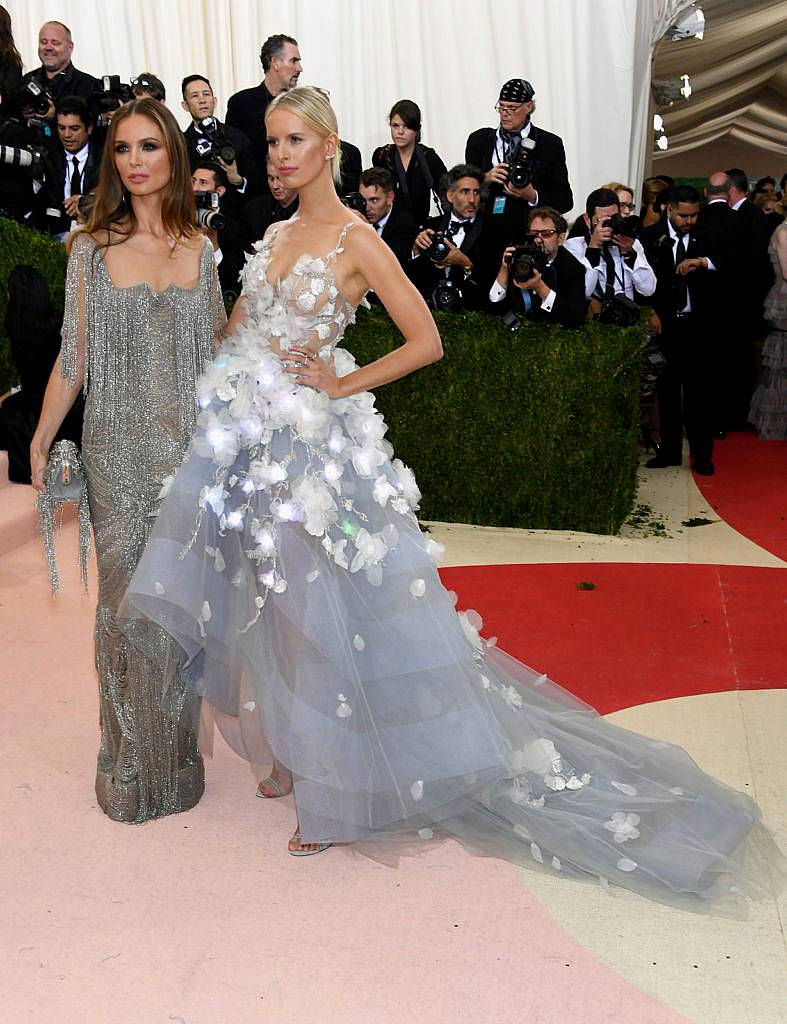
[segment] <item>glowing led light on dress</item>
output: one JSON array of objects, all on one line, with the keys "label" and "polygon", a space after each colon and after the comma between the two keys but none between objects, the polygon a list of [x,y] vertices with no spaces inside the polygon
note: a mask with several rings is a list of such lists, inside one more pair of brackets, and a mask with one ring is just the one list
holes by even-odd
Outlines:
[{"label": "glowing led light on dress", "polygon": [[263,554],[272,554],[275,550],[275,542],[272,532],[266,528],[262,528],[255,536],[255,539]]},{"label": "glowing led light on dress", "polygon": [[242,485],[242,490],[247,494],[252,494],[255,490],[255,486],[253,481],[247,479]]},{"label": "glowing led light on dress", "polygon": [[663,134],[657,139],[656,143],[657,147],[661,150],[667,150],[669,145],[667,136]]},{"label": "glowing led light on dress", "polygon": [[336,481],[343,475],[343,467],[339,464],[333,461],[325,462],[323,474],[326,481],[331,483]]},{"label": "glowing led light on dress", "polygon": [[260,420],[256,418],[248,417],[241,422],[241,429],[249,441],[253,442],[260,439],[262,432],[262,424]]},{"label": "glowing led light on dress", "polygon": [[231,529],[237,529],[242,527],[244,519],[243,514],[238,510],[232,510],[226,518],[226,525]]},{"label": "glowing led light on dress", "polygon": [[283,482],[287,476],[286,470],[279,463],[271,463],[268,469],[267,473],[269,480],[273,483]]},{"label": "glowing led light on dress", "polygon": [[225,438],[225,431],[220,428],[212,428],[207,431],[207,438],[209,442],[214,449],[222,446]]},{"label": "glowing led light on dress", "polygon": [[203,395],[199,397],[199,402],[200,408],[205,409],[210,405],[211,399],[209,395]]},{"label": "glowing led light on dress", "polygon": [[352,522],[348,521],[343,521],[341,525],[341,529],[343,533],[350,537],[352,537],[357,531],[357,527]]},{"label": "glowing led light on dress", "polygon": [[337,454],[341,453],[346,445],[345,441],[341,436],[335,435],[329,439],[328,446],[332,453]]},{"label": "glowing led light on dress", "polygon": [[298,517],[298,507],[292,502],[286,501],[281,503],[276,511],[277,518],[281,519],[283,521],[295,521]]},{"label": "glowing led light on dress", "polygon": [[269,388],[275,383],[275,375],[272,369],[266,369],[257,375],[256,380],[257,385],[264,388]]},{"label": "glowing led light on dress", "polygon": [[286,392],[279,397],[279,406],[284,412],[288,412],[294,409],[296,402],[294,394],[289,392]]},{"label": "glowing led light on dress", "polygon": [[275,574],[272,570],[259,575],[260,580],[265,586],[269,588],[273,588],[275,581]]},{"label": "glowing led light on dress", "polygon": [[664,124],[662,116],[658,113],[655,113],[653,119],[653,129],[657,132],[662,132],[663,130]]}]

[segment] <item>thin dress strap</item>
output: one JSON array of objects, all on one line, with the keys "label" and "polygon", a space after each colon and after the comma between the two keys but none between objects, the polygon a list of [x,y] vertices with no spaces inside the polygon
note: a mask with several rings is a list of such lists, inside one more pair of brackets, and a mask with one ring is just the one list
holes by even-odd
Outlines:
[{"label": "thin dress strap", "polygon": [[359,222],[351,221],[344,225],[341,230],[335,247],[325,258],[326,262],[330,261],[343,251],[343,243],[348,231]]}]

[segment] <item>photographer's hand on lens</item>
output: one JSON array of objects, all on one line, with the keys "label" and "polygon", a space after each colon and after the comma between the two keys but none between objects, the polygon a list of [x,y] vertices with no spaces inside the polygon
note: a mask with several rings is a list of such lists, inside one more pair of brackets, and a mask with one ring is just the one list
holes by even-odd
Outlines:
[{"label": "photographer's hand on lens", "polygon": [[618,234],[612,234],[612,241],[620,250],[624,256],[633,251],[635,238]]},{"label": "photographer's hand on lens", "polygon": [[508,180],[509,168],[507,163],[501,163],[493,166],[484,176],[484,182],[487,184],[498,184],[505,185]]},{"label": "photographer's hand on lens", "polygon": [[536,203],[538,195],[531,183],[523,187],[515,187],[510,181],[506,181],[504,188],[504,192],[513,197],[527,201],[529,203]]},{"label": "photographer's hand on lens", "polygon": [[237,159],[229,163],[225,162],[219,155],[215,155],[218,163],[226,173],[229,183],[235,187],[240,187],[243,183],[243,179],[238,170],[237,163]]},{"label": "photographer's hand on lens", "polygon": [[447,237],[445,243],[449,250],[445,258],[439,261],[433,261],[436,266],[441,268],[452,267],[456,267],[468,271],[472,269],[472,264],[468,257]]},{"label": "photographer's hand on lens", "polygon": [[514,285],[520,289],[524,290],[537,291],[543,300],[549,294],[549,290],[545,284],[539,271],[534,268],[531,275],[524,281],[514,279]]},{"label": "photographer's hand on lens", "polygon": [[612,228],[604,225],[603,221],[598,221],[592,230],[587,246],[587,248],[602,248],[604,244],[612,241]]},{"label": "photographer's hand on lens", "polygon": [[498,273],[496,279],[497,283],[503,288],[507,288],[509,277],[510,258],[516,248],[513,244],[505,248]]},{"label": "photographer's hand on lens", "polygon": [[325,393],[331,398],[341,398],[343,395],[340,378],[336,376],[333,361],[326,361],[320,358],[310,349],[304,346],[292,346],[280,354],[280,359],[286,364],[295,361],[296,365],[285,365],[283,369],[285,373],[293,376],[297,383],[308,386]]},{"label": "photographer's hand on lens", "polygon": [[433,237],[435,232],[430,227],[421,231],[414,240],[413,246],[414,252],[419,249],[419,253],[424,252],[431,247]]}]

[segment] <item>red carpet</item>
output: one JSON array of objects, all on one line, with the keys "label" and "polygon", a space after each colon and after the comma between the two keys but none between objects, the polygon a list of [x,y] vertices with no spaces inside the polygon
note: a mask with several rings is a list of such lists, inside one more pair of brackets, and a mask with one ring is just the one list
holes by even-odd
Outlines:
[{"label": "red carpet", "polygon": [[740,533],[781,558],[787,560],[787,442],[759,440],[754,433],[736,431],[714,445],[715,477],[695,476],[695,480],[703,495],[719,516]]},{"label": "red carpet", "polygon": [[[699,565],[582,563],[566,564],[455,567],[440,571],[445,585],[459,594],[459,608],[474,607],[484,618],[483,636],[498,636],[500,647],[551,678],[605,714],[623,708],[679,696],[733,690],[787,687],[787,574],[780,569]],[[595,582],[594,590],[577,590],[581,581]]]}]

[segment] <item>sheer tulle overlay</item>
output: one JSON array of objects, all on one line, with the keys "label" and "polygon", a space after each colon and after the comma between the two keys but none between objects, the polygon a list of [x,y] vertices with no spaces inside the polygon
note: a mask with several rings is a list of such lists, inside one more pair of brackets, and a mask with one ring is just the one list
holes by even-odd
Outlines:
[{"label": "sheer tulle overlay", "polygon": [[222,731],[238,752],[253,762],[274,755],[295,775],[295,795],[303,842],[330,841],[386,850],[450,834],[477,851],[560,874],[590,878],[605,887],[620,885],[678,907],[736,912],[744,895],[763,896],[774,891],[782,861],[753,801],[708,777],[682,749],[614,727],[560,687],[481,639],[476,613],[458,613],[434,566],[442,549],[421,532],[413,511],[420,496],[412,473],[394,457],[370,393],[333,401],[283,374],[277,352],[295,343],[308,345],[345,375],[356,363],[336,345],[355,312],[338,291],[334,270],[347,228],[334,251],[321,258],[302,257],[283,281],[267,281],[275,231],[264,240],[244,271],[248,322],[227,342],[200,385],[202,412],[189,454],[170,488],[126,598],[124,615],[150,617],[175,638],[185,651],[188,684],[214,706]]}]

